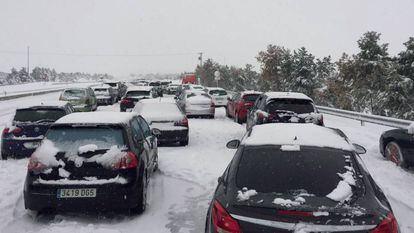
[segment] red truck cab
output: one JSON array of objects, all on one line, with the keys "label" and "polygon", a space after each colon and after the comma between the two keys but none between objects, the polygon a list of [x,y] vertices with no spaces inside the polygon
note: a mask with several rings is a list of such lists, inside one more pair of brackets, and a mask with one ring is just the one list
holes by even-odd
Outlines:
[{"label": "red truck cab", "polygon": [[182,84],[196,84],[197,82],[195,74],[184,74],[182,78]]}]

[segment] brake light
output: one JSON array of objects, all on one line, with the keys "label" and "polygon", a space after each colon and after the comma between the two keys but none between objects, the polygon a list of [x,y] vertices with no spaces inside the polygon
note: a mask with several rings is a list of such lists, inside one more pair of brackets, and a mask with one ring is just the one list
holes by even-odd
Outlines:
[{"label": "brake light", "polygon": [[47,167],[46,165],[38,161],[36,157],[31,156],[29,160],[28,167],[28,171],[31,172],[39,173],[46,169]]},{"label": "brake light", "polygon": [[16,127],[12,129],[11,129],[7,127],[5,128],[4,128],[2,133],[3,135],[11,133],[16,136],[20,134],[22,131],[22,129],[18,127]]},{"label": "brake light", "polygon": [[125,98],[121,100],[121,104],[127,104],[132,102],[131,99]]},{"label": "brake light", "polygon": [[381,221],[377,226],[377,227],[369,231],[369,233],[397,233],[398,231],[397,221],[396,220],[393,214],[390,211],[385,218],[381,220]]},{"label": "brake light", "polygon": [[220,204],[217,200],[214,200],[214,202],[212,208],[212,219],[213,229],[215,233],[241,233],[241,230],[237,221],[231,217],[228,213]]},{"label": "brake light", "polygon": [[125,169],[134,168],[138,166],[138,161],[135,154],[131,151],[128,151],[125,156],[123,156],[116,162],[112,166],[114,170],[118,170]]},{"label": "brake light", "polygon": [[189,118],[185,117],[180,121],[175,122],[175,124],[173,125],[177,126],[181,126],[188,127],[188,119]]}]

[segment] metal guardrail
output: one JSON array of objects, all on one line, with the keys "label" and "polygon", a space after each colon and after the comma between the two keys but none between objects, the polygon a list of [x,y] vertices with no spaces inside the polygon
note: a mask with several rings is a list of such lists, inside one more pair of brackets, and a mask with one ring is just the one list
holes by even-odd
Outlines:
[{"label": "metal guardrail", "polygon": [[319,112],[328,114],[347,118],[360,121],[362,126],[366,122],[382,125],[387,126],[398,128],[407,128],[414,121],[404,120],[394,118],[368,114],[351,111],[344,110],[327,107],[321,106],[317,106]]},{"label": "metal guardrail", "polygon": [[50,93],[63,91],[65,88],[60,88],[58,89],[49,90],[37,91],[29,92],[21,94],[10,95],[6,96],[2,96],[0,97],[0,101],[13,99],[22,98],[20,97],[34,96],[39,95],[46,94]]}]

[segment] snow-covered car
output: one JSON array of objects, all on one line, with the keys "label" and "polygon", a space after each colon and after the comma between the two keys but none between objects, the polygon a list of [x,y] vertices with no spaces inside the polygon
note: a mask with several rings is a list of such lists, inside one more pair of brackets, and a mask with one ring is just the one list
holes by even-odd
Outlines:
[{"label": "snow-covered car", "polygon": [[124,112],[128,110],[132,110],[137,102],[143,99],[148,99],[153,98],[156,94],[154,89],[150,86],[138,86],[136,87],[130,87],[127,91],[125,95],[121,100],[120,103],[120,112]]},{"label": "snow-covered car", "polygon": [[228,93],[223,88],[213,87],[208,87],[206,88],[208,94],[212,99],[216,107],[226,107],[227,105],[228,97]]},{"label": "snow-covered car", "polygon": [[135,106],[133,110],[143,117],[149,124],[151,128],[155,128],[160,129],[161,133],[158,137],[158,142],[167,144],[174,143],[178,143],[183,146],[188,145],[189,139],[189,129],[188,120],[185,114],[182,112],[174,101],[170,101],[169,99],[162,98],[160,99],[147,99],[139,101]]},{"label": "snow-covered car", "polygon": [[182,84],[183,90],[194,91],[204,91],[205,93],[206,89],[204,86],[195,84],[184,84],[183,86]]},{"label": "snow-covered car", "polygon": [[93,89],[97,100],[97,104],[100,105],[110,105],[114,104],[117,100],[117,92],[116,94],[112,87],[106,84],[103,84],[99,85],[90,87]]},{"label": "snow-covered car", "polygon": [[151,174],[157,169],[158,163],[157,135],[159,131],[155,129],[151,130],[146,121],[135,113],[103,112],[93,112],[91,113],[73,113],[61,118],[51,126],[41,144],[30,157],[24,189],[24,203],[26,209],[37,211],[51,209],[59,211],[110,210],[130,210],[138,213],[144,211],[147,204],[146,200],[147,187]]},{"label": "snow-covered car", "polygon": [[110,81],[103,83],[106,84],[112,87],[114,92],[117,97],[116,101],[120,100],[123,95],[124,95],[127,89],[127,87],[124,83],[117,81]]},{"label": "snow-covered car", "polygon": [[171,85],[170,83],[166,89],[166,93],[171,95],[175,95],[179,89],[181,85],[182,84],[176,84],[172,83]]},{"label": "snow-covered car", "polygon": [[231,98],[228,98],[226,111],[226,115],[229,117],[234,119],[234,121],[240,124],[246,122],[248,112],[252,107],[257,99],[262,93],[263,92],[251,91],[245,91],[238,93],[234,94]]},{"label": "snow-covered car", "polygon": [[181,95],[177,97],[177,104],[180,108],[186,115],[188,117],[205,117],[214,118],[215,110],[215,106],[211,98],[208,94],[203,91],[184,91]]},{"label": "snow-covered car", "polygon": [[89,87],[87,88],[68,88],[62,91],[61,96],[60,94],[59,100],[64,101],[68,101],[73,107],[76,112],[82,112],[95,111],[97,108],[97,100],[93,90]]},{"label": "snow-covered car", "polygon": [[62,101],[51,101],[47,102],[43,102],[37,105],[30,106],[19,108],[17,108],[12,121],[10,125],[5,127],[2,132],[1,149],[1,155],[2,159],[13,158],[18,158],[29,157],[40,143],[49,127],[53,122],[62,117],[73,112],[73,108],[68,102]]},{"label": "snow-covered car", "polygon": [[280,123],[254,126],[244,137],[242,141],[234,140],[228,142],[227,147],[237,149],[235,155],[224,173],[218,180],[219,182],[209,208],[206,220],[206,232],[242,232],[246,233],[259,232],[267,233],[282,232],[338,232],[395,233],[399,232],[397,221],[386,197],[366,169],[359,155],[365,153],[365,149],[359,145],[349,143],[345,135],[339,130],[311,124]]},{"label": "snow-covered car", "polygon": [[319,125],[324,125],[323,120],[323,115],[319,113],[312,99],[303,93],[291,92],[266,92],[259,96],[255,103],[249,112],[247,116],[246,126],[247,130],[257,124],[274,123],[313,123]]},{"label": "snow-covered car", "polygon": [[414,122],[406,129],[394,129],[386,131],[381,135],[379,142],[379,148],[382,155],[386,158],[393,162],[397,165],[406,168],[414,165]]}]

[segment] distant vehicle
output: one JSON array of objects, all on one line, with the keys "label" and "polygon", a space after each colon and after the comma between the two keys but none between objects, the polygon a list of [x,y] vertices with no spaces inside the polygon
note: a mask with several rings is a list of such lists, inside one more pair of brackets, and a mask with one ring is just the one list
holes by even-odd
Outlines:
[{"label": "distant vehicle", "polygon": [[303,93],[289,92],[266,92],[259,96],[255,103],[247,115],[247,119],[246,128],[249,129],[257,124],[274,123],[312,123],[320,125],[323,125],[323,116],[318,112],[312,99]]},{"label": "distant vehicle", "polygon": [[87,88],[69,88],[64,90],[61,94],[59,100],[63,101],[67,101],[72,104],[73,107],[76,112],[80,112],[95,111],[97,108],[97,100],[93,90],[89,87]]},{"label": "distant vehicle", "polygon": [[214,118],[215,110],[215,106],[211,98],[208,94],[203,91],[184,91],[181,95],[177,97],[177,104],[184,113],[189,117],[205,117]]},{"label": "distant vehicle", "polygon": [[158,166],[157,136],[160,132],[156,129],[150,130],[149,126],[144,119],[135,113],[97,112],[95,113],[76,113],[65,116],[54,123],[50,128],[41,144],[29,159],[28,170],[24,187],[24,203],[26,209],[37,211],[53,209],[59,211],[116,210],[129,210],[135,213],[143,212],[147,204],[147,191],[149,179]]},{"label": "distant vehicle", "polygon": [[196,75],[191,73],[189,74],[184,74],[182,77],[182,84],[196,84],[197,82]]},{"label": "distant vehicle", "polygon": [[178,143],[182,146],[186,146],[189,141],[189,129],[188,120],[184,113],[178,107],[175,102],[168,101],[167,99],[146,99],[138,102],[135,106],[134,111],[143,117],[149,124],[151,128],[155,128],[160,129],[161,133],[158,137],[158,142],[163,144]]},{"label": "distant vehicle", "polygon": [[166,93],[171,95],[175,95],[179,90],[179,89],[181,86],[181,84],[169,84],[167,88],[166,89]]},{"label": "distant vehicle", "polygon": [[93,90],[97,99],[97,104],[100,105],[110,105],[114,104],[117,100],[117,95],[111,86],[104,84],[100,84],[102,85],[93,86],[91,87]]},{"label": "distant vehicle", "polygon": [[208,94],[212,99],[216,107],[227,107],[227,105],[228,93],[223,88],[211,87],[207,87],[206,89]]},{"label": "distant vehicle", "polygon": [[37,147],[39,145],[50,125],[58,119],[74,111],[72,107],[68,102],[62,101],[55,101],[53,102],[44,102],[38,105],[34,105],[29,107],[21,108],[16,109],[11,125],[4,128],[2,133],[1,152],[2,159],[13,158],[18,158],[29,157]]},{"label": "distant vehicle", "polygon": [[237,123],[241,124],[245,122],[246,122],[248,112],[253,106],[258,97],[262,94],[262,92],[252,91],[242,91],[244,92],[237,93],[231,97],[228,98],[226,113],[227,116],[234,119]]},{"label": "distant vehicle", "polygon": [[161,82],[159,81],[153,81],[149,83],[149,86],[153,87],[155,94],[156,92],[157,97],[162,97],[163,95],[163,89],[161,85]]},{"label": "distant vehicle", "polygon": [[143,86],[141,87],[132,87],[128,89],[125,95],[122,99],[120,103],[120,111],[123,112],[133,109],[136,103],[143,99],[147,99],[152,98],[157,95],[154,91],[153,87],[147,86]]},{"label": "distant vehicle", "polygon": [[287,232],[333,232],[396,233],[400,231],[389,202],[383,192],[372,178],[358,154],[362,154],[367,151],[361,146],[355,144],[351,145],[341,131],[312,124],[291,124],[281,123],[254,126],[251,131],[247,132],[242,141],[236,140],[228,142],[227,147],[237,150],[232,160],[223,174],[218,180],[218,184],[209,208],[206,219],[205,232],[211,233],[222,232],[239,232],[247,233],[260,232],[264,233]]},{"label": "distant vehicle", "polygon": [[380,151],[383,156],[393,162],[397,165],[406,168],[414,165],[414,122],[406,129],[395,129],[386,131],[381,135],[379,143],[380,147]]},{"label": "distant vehicle", "polygon": [[126,85],[121,82],[117,81],[109,81],[104,83],[112,87],[117,97],[116,101],[120,100],[125,93],[127,89]]}]

